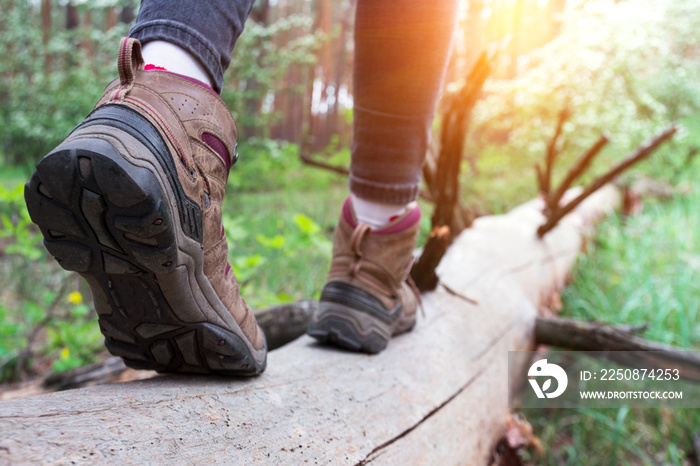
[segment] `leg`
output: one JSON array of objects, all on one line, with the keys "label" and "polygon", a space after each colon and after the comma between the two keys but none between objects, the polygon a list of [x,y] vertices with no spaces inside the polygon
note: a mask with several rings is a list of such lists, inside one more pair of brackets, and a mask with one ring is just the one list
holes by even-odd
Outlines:
[{"label": "leg", "polygon": [[[107,348],[131,367],[173,372],[254,375],[263,371],[266,364],[266,341],[245,301],[240,297],[236,278],[227,262],[228,251],[221,220],[225,186],[229,171],[236,159],[235,150],[237,131],[231,114],[217,94],[208,85],[171,71],[145,71],[139,40],[124,38],[118,53],[119,78],[109,84],[93,112],[56,148],[41,161],[24,191],[31,219],[40,226],[48,250],[64,268],[80,273],[89,282]],[[145,0],[132,34],[147,40],[163,40],[179,47],[198,64],[217,90],[231,50],[252,2],[231,2],[229,14],[215,1],[184,2]],[[205,25],[201,20],[208,15],[212,15]]]},{"label": "leg", "polygon": [[[144,47],[144,57],[146,62],[165,67],[174,72],[187,75],[174,68],[181,62],[188,62],[185,58],[180,59],[178,48],[190,55],[206,74],[208,79],[203,82],[210,81],[217,92],[221,92],[223,75],[230,63],[232,51],[238,38],[242,32],[245,21],[253,6],[255,0],[211,1],[199,0],[195,2],[184,0],[144,0],[141,5],[136,22],[129,35],[139,40]],[[156,44],[156,51],[149,54],[149,49]],[[171,45],[166,46],[163,42]]]},{"label": "leg", "polygon": [[413,0],[383,1],[358,1],[355,31],[354,100],[354,125],[350,185],[353,196],[346,201],[335,233],[333,259],[327,282],[322,293],[320,309],[310,325],[309,334],[324,342],[371,353],[383,350],[392,336],[411,329],[415,323],[418,296],[407,280],[419,227],[420,211],[413,201],[417,198],[430,129],[448,56],[456,18],[457,2],[453,0],[422,2]]},{"label": "leg", "polygon": [[444,0],[425,2],[412,0],[376,1],[358,1],[355,31],[355,61],[353,77],[354,119],[350,190],[358,197],[379,203],[406,204],[416,199],[431,126],[449,53],[456,18],[457,4],[456,0]]}]

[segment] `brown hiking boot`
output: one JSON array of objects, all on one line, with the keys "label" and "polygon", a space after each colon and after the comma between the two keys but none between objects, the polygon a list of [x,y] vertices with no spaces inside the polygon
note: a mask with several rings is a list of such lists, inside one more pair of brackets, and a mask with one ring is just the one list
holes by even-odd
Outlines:
[{"label": "brown hiking boot", "polygon": [[56,148],[39,163],[24,192],[31,219],[41,228],[45,246],[64,268],[80,273],[89,283],[107,348],[133,368],[171,372],[252,375],[262,372],[266,365],[266,345],[264,336],[239,292],[237,281],[228,264],[228,253],[222,225],[222,203],[229,170],[234,161],[237,130],[232,116],[219,96],[204,84],[163,71],[144,71],[139,42],[134,39],[121,39],[118,64],[120,78],[109,84],[93,112]]},{"label": "brown hiking boot", "polygon": [[358,351],[377,353],[383,350],[392,336],[412,329],[416,321],[416,312],[419,302],[419,296],[408,275],[413,259],[412,253],[415,247],[420,225],[420,211],[417,206],[380,230],[370,230],[369,226],[356,221],[349,198],[345,203],[334,236],[333,257],[326,284],[321,294],[319,311],[314,315],[308,331],[309,335],[323,342]]}]

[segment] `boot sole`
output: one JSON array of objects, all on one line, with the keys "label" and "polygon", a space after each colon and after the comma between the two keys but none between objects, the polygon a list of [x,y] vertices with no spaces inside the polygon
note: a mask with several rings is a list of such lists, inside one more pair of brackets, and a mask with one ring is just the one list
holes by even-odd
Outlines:
[{"label": "boot sole", "polygon": [[319,309],[312,319],[307,333],[321,342],[352,350],[375,354],[385,349],[392,336],[409,331],[415,326],[415,315],[409,317],[403,313],[403,309],[399,306],[392,310],[387,310],[380,300],[365,290],[352,284],[339,281],[326,283],[321,294]]},{"label": "boot sole", "polygon": [[[101,107],[62,144],[42,160],[25,188],[25,198],[31,218],[41,229],[47,249],[65,269],[80,273],[90,285],[106,347],[112,354],[122,357],[131,368],[169,372],[256,376],[266,368],[266,349],[255,350],[218,297],[203,271],[203,253],[201,243],[201,214],[197,205],[184,195],[172,159],[163,158],[164,141],[147,120],[129,109]],[[109,123],[109,119],[132,122],[118,127]]]},{"label": "boot sole", "polygon": [[314,317],[307,331],[308,334],[322,343],[340,347],[354,351],[376,354],[384,350],[393,336],[412,330],[415,325],[415,319],[408,323],[402,323],[395,327],[403,329],[394,331],[391,326],[379,319],[360,310],[338,303],[321,302],[318,313]]},{"label": "boot sole", "polygon": [[321,302],[318,313],[313,319],[307,333],[322,343],[356,351],[374,354],[378,353],[385,349],[391,336],[391,330],[386,324],[358,310],[336,303],[329,303]]}]

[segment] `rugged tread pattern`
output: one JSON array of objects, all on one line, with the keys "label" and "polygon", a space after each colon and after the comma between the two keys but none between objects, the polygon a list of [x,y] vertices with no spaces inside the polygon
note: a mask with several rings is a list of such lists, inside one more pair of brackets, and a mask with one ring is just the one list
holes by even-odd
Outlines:
[{"label": "rugged tread pattern", "polygon": [[81,273],[88,281],[92,289],[101,330],[105,337],[105,345],[112,354],[122,357],[129,367],[167,372],[198,373],[229,375],[254,375],[264,371],[254,360],[245,343],[234,333],[207,322],[192,323],[180,321],[170,307],[159,286],[156,274],[172,273],[177,266],[178,250],[172,216],[167,206],[167,200],[154,174],[147,169],[130,164],[106,141],[99,139],[81,139],[79,149],[60,149],[44,158],[25,187],[25,198],[31,218],[41,228],[45,246],[64,268]]},{"label": "rugged tread pattern", "polygon": [[364,352],[370,354],[375,354],[380,352],[385,349],[388,343],[388,339],[377,333],[373,332],[366,336],[361,335],[350,320],[341,318],[336,316],[322,318],[317,322],[312,323],[307,333],[321,343],[360,352]]},{"label": "rugged tread pattern", "polygon": [[334,303],[345,305],[371,315],[388,325],[393,325],[400,318],[402,310],[399,305],[394,309],[388,310],[377,297],[359,287],[345,282],[335,281],[326,284],[323,289],[320,299],[321,302]]},{"label": "rugged tread pattern", "polygon": [[[321,294],[319,309],[312,319],[307,332],[311,336],[316,338],[319,342],[351,350],[373,354],[379,353],[386,348],[391,337],[396,334],[404,310],[400,304],[389,311],[380,300],[370,293],[355,285],[340,281],[334,281],[326,284]],[[407,329],[398,332],[410,331],[415,324],[413,320],[413,325]]]},{"label": "rugged tread pattern", "polygon": [[[128,132],[147,148],[163,169],[173,190],[178,207],[178,212],[184,233],[189,237],[201,243],[203,237],[202,218],[200,206],[186,195],[179,181],[174,161],[163,138],[156,128],[144,117],[135,110],[121,104],[109,104],[97,107],[73,132],[96,125],[107,125]],[[121,198],[114,201],[129,205],[134,201],[126,189]],[[138,190],[131,195],[138,196]],[[129,180],[116,180],[120,182]],[[98,177],[103,174],[99,172]]]}]

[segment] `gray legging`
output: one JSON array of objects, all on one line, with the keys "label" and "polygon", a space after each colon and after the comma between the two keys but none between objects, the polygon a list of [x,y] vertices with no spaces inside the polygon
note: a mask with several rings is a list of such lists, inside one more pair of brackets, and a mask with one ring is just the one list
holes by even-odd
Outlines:
[{"label": "gray legging", "polygon": [[[353,76],[354,115],[350,188],[355,195],[372,201],[398,204],[410,202],[417,197],[430,129],[439,93],[456,21],[457,0],[358,0],[355,24],[355,54]],[[143,0],[136,22],[129,35],[145,43],[154,40],[165,40],[183,48],[199,59],[212,78],[215,90],[220,93],[224,73],[230,63],[231,54],[255,0]]]}]

